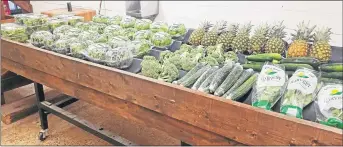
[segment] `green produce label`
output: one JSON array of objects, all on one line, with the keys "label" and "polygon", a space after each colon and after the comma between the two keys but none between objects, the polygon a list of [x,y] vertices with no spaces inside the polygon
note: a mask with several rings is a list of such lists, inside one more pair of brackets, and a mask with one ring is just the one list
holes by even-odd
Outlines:
[{"label": "green produce label", "polygon": [[289,80],[289,82],[287,88],[288,89],[293,90],[297,90],[301,91],[301,93],[305,95],[310,94],[311,94],[315,91],[317,84],[318,79],[317,79],[316,75],[314,75],[311,71],[304,69],[298,69]]},{"label": "green produce label", "polygon": [[327,85],[321,88],[321,89],[318,94],[318,104],[320,112],[327,118],[333,117],[337,117],[340,115],[342,115],[342,96],[343,98],[342,90],[343,86],[340,84],[333,84],[331,85]]},{"label": "green produce label", "polygon": [[271,110],[271,103],[269,101],[265,100],[259,100],[261,101],[257,101],[253,103],[254,108],[255,107],[262,108],[267,110]]},{"label": "green produce label", "polygon": [[325,125],[334,127],[338,128],[343,129],[343,124],[342,120],[335,118],[330,118],[325,121],[319,121],[320,124],[324,124]]},{"label": "green produce label", "polygon": [[270,65],[264,65],[261,71],[257,81],[257,86],[260,87],[281,86],[279,87],[283,86],[286,81],[285,71],[280,68],[276,66]]},{"label": "green produce label", "polygon": [[285,105],[281,107],[281,113],[289,116],[293,116],[297,118],[302,118],[302,109],[300,107],[289,105]]}]

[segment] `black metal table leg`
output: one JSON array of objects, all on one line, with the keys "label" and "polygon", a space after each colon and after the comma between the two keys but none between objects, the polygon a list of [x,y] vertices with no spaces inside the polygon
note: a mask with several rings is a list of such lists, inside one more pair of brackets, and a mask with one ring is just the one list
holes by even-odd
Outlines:
[{"label": "black metal table leg", "polygon": [[4,94],[5,93],[1,92],[1,105],[5,104],[5,101]]},{"label": "black metal table leg", "polygon": [[35,94],[37,99],[36,103],[37,101],[38,110],[40,119],[41,127],[42,130],[39,133],[39,138],[41,141],[45,140],[48,134],[47,135],[48,128],[48,124],[47,115],[48,115],[43,108],[41,108],[39,104],[44,101],[45,101],[45,97],[43,87],[43,85],[38,83],[34,83],[35,90]]},{"label": "black metal table leg", "polygon": [[181,142],[181,146],[193,146],[182,141]]}]

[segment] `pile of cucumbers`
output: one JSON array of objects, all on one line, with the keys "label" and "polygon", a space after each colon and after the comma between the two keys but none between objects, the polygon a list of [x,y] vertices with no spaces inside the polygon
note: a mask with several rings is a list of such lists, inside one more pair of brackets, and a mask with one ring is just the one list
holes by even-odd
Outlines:
[{"label": "pile of cucumbers", "polygon": [[336,82],[336,83],[343,80],[343,63],[321,63],[318,59],[310,57],[301,57],[287,58],[283,58],[280,54],[274,53],[265,53],[263,54],[259,54],[246,56],[246,63],[242,65],[244,69],[252,68],[256,71],[261,71],[262,68],[265,62],[271,62],[275,64],[280,64],[284,66],[289,77],[291,77],[296,69],[302,67],[322,72],[321,73],[322,81],[325,82]]}]

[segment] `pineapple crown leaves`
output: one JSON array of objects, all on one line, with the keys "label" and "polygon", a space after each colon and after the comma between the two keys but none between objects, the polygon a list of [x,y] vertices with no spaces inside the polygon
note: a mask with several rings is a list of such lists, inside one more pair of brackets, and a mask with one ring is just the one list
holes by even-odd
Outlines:
[{"label": "pineapple crown leaves", "polygon": [[254,32],[254,36],[259,36],[266,37],[268,35],[270,28],[268,24],[266,23],[262,23],[264,24],[260,24],[259,27],[258,25]]},{"label": "pineapple crown leaves", "polygon": [[283,30],[287,27],[283,24],[283,21],[281,21],[279,22],[274,24],[271,29],[269,33],[270,38],[271,37],[284,38],[286,36],[286,32]]},{"label": "pineapple crown leaves", "polygon": [[211,31],[216,32],[218,34],[223,33],[221,32],[225,31],[227,23],[227,21],[221,20],[223,21],[218,21],[215,26],[211,29]]},{"label": "pineapple crown leaves", "polygon": [[239,29],[239,24],[237,23],[231,23],[227,28],[225,31],[231,34],[236,35],[237,33],[238,27]]},{"label": "pineapple crown leaves", "polygon": [[293,42],[295,40],[303,40],[308,41],[312,40],[314,35],[313,36],[313,31],[316,27],[316,25],[315,25],[311,27],[310,26],[310,22],[309,20],[307,24],[306,25],[304,21],[303,21],[297,25],[298,28],[295,35],[294,33],[291,34]]},{"label": "pineapple crown leaves", "polygon": [[324,41],[329,42],[330,38],[331,40],[330,35],[334,33],[332,31],[331,33],[331,28],[326,27],[322,27],[322,28],[316,30],[314,36],[314,41]]},{"label": "pineapple crown leaves", "polygon": [[199,28],[201,29],[205,29],[203,30],[208,31],[209,29],[210,28],[214,25],[210,22],[206,20],[205,20],[200,24]]},{"label": "pineapple crown leaves", "polygon": [[251,36],[249,35],[251,30],[251,29],[253,25],[252,25],[250,21],[249,23],[247,23],[243,25],[241,25],[238,31],[237,35],[246,35]]}]

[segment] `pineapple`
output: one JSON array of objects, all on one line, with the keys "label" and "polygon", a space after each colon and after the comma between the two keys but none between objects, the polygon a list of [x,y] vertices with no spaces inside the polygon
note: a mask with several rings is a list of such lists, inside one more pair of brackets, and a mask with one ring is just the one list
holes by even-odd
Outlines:
[{"label": "pineapple", "polygon": [[201,45],[206,46],[211,46],[216,45],[217,40],[219,36],[223,31],[226,27],[226,23],[228,22],[225,21],[221,21],[217,22],[215,26],[209,31],[205,34],[203,38],[202,37]]},{"label": "pineapple", "polygon": [[232,47],[235,51],[236,52],[241,52],[241,53],[247,50],[249,50],[250,46],[250,32],[252,27],[251,22],[250,22],[246,24],[242,26],[241,25],[238,31],[237,36],[233,39],[232,43]]},{"label": "pineapple", "polygon": [[193,31],[191,35],[190,34],[189,42],[191,45],[195,45],[196,46],[201,45],[201,42],[204,36],[209,29],[212,25],[210,22],[206,21],[204,21],[200,26],[200,27]]},{"label": "pineapple", "polygon": [[264,45],[265,44],[267,40],[267,36],[269,32],[269,27],[267,23],[263,24],[262,24],[258,26],[254,32],[254,34],[251,38],[250,43],[251,41],[251,47],[250,47],[254,53],[261,53],[261,50]]},{"label": "pineapple", "polygon": [[284,24],[283,26],[283,21],[282,21],[279,23],[274,25],[271,30],[269,38],[265,46],[265,49],[264,49],[266,53],[275,53],[282,54],[286,48],[284,40],[281,38],[284,38],[286,34],[285,30],[284,32],[285,26]]},{"label": "pineapple", "polygon": [[314,29],[317,26],[314,26],[310,28],[309,25],[309,21],[306,25],[303,20],[303,22],[298,25],[298,29],[296,34],[290,34],[292,35],[292,39],[293,41],[288,50],[287,57],[304,57],[308,56],[309,45],[308,42],[313,38],[313,34],[312,33]]},{"label": "pineapple", "polygon": [[238,23],[234,23],[229,26],[227,31],[221,34],[217,40],[216,44],[223,44],[223,48],[226,49],[227,49],[231,47],[232,47],[232,42],[237,33],[237,30],[239,25]]},{"label": "pineapple", "polygon": [[314,44],[312,49],[310,53],[310,56],[316,58],[321,61],[323,62],[327,62],[330,60],[331,56],[331,47],[329,43],[330,37],[331,33],[332,35],[331,28],[323,28],[318,30],[317,30],[314,35]]}]

